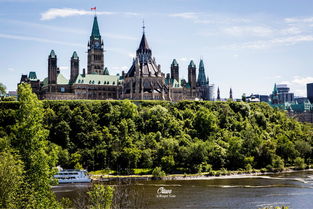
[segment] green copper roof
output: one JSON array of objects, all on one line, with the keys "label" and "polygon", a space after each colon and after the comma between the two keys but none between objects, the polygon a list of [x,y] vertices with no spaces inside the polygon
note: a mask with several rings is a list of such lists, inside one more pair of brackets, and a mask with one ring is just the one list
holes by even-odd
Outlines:
[{"label": "green copper roof", "polygon": [[273,93],[274,95],[278,93],[277,87],[275,82]]},{"label": "green copper roof", "polygon": [[72,59],[79,59],[78,55],[77,55],[76,51],[74,51],[72,57]]},{"label": "green copper roof", "polygon": [[104,75],[109,75],[109,72],[107,67],[105,67],[104,71]]},{"label": "green copper roof", "polygon": [[28,78],[31,80],[38,80],[37,77],[36,72],[29,72],[29,74]]},{"label": "green copper roof", "polygon": [[69,84],[69,80],[64,77],[60,72],[57,76],[57,84],[64,85]]},{"label": "green copper roof", "polygon": [[189,67],[196,67],[196,65],[195,65],[193,60],[192,59],[189,65]]},{"label": "green copper roof", "polygon": [[172,63],[172,66],[178,66],[178,64],[175,58]]},{"label": "green copper roof", "polygon": [[100,33],[98,24],[97,20],[97,16],[94,17],[94,18],[92,30],[91,37],[94,38],[100,38]]},{"label": "green copper roof", "polygon": [[54,51],[55,50],[51,50],[50,55],[51,58],[55,58],[56,56],[56,55]]},{"label": "green copper roof", "polygon": [[198,78],[197,82],[199,86],[203,86],[207,84],[207,82],[205,74],[205,70],[203,61],[201,58],[199,66],[199,68]]},{"label": "green copper roof", "polygon": [[172,84],[170,85],[174,88],[181,88],[182,87],[180,82],[175,79],[167,78],[165,80],[165,84],[168,85]]},{"label": "green copper roof", "polygon": [[[69,84],[69,80],[67,80],[60,72],[57,76],[57,84],[61,85],[65,85]],[[44,87],[48,85],[48,78],[45,78],[42,82]]]},{"label": "green copper roof", "polygon": [[99,85],[118,85],[119,81],[119,76],[107,75],[89,74],[88,74],[84,76],[82,74],[80,75],[79,75],[74,83],[75,84],[82,84]]}]

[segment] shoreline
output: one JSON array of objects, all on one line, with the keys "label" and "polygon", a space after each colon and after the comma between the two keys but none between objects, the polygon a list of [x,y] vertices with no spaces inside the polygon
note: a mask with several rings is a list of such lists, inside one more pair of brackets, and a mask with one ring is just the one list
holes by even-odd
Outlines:
[{"label": "shoreline", "polygon": [[279,174],[290,173],[308,171],[313,171],[313,169],[306,169],[300,170],[286,169],[286,170],[274,172],[246,172],[238,173],[238,171],[233,171],[233,173],[217,175],[208,175],[207,173],[197,174],[172,174],[162,177],[154,177],[151,175],[125,175],[127,176],[119,175],[90,175],[91,179],[95,182],[100,182],[126,180],[142,181],[157,180],[167,180],[165,181],[174,180],[206,180],[221,179],[254,178],[260,177],[261,178],[267,178],[266,175]]}]

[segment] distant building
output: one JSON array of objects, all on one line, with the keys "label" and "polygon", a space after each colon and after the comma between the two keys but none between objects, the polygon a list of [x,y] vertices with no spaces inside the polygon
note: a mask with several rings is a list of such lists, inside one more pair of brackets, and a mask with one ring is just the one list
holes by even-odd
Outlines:
[{"label": "distant building", "polygon": [[252,94],[250,96],[246,97],[246,101],[249,102],[264,102],[268,103],[269,101],[269,97],[268,95]]},{"label": "distant building", "polygon": [[309,102],[313,103],[313,83],[308,83],[307,86],[307,98],[311,101]]},{"label": "distant building", "polygon": [[288,102],[293,102],[294,100],[294,93],[289,93],[290,89],[286,84],[275,84],[274,87],[274,89],[271,95],[270,96],[272,105],[273,104],[282,104]]}]

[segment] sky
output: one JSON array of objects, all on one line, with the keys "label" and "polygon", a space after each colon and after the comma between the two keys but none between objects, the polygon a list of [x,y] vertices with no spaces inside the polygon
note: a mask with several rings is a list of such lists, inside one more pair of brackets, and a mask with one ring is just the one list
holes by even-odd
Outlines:
[{"label": "sky", "polygon": [[58,58],[58,64],[62,74],[69,78],[70,58],[74,50],[80,58],[80,73],[87,64],[87,44],[91,31],[94,14],[89,8],[97,7],[98,22],[106,51],[104,61],[111,74],[116,74],[129,69],[142,35],[142,22],[145,21],[145,32],[154,57],[164,73],[169,73],[171,63],[174,58],[178,61],[180,68],[180,77],[187,79],[187,67],[190,60],[194,60],[198,67],[200,59],[204,60],[206,74],[215,88],[219,87],[223,98],[229,97],[229,89],[232,88],[234,97],[241,98],[242,93],[251,94],[270,94],[273,89],[274,83],[287,84],[296,96],[306,96],[306,83],[313,83],[313,0],[307,0],[203,0],[87,0],[76,1],[70,0],[0,0],[0,82],[6,85],[8,90],[15,90],[22,74],[27,74],[31,71],[37,71],[37,77],[43,80],[47,75],[47,61],[50,51],[54,49]]}]

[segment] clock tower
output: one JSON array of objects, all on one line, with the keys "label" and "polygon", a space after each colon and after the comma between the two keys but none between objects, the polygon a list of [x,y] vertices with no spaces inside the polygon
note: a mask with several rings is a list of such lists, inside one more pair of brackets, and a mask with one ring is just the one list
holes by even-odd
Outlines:
[{"label": "clock tower", "polygon": [[95,16],[94,19],[93,24],[92,31],[89,42],[88,43],[88,55],[87,59],[88,61],[88,65],[87,70],[88,68],[88,74],[97,74],[102,75],[104,72],[104,56],[103,41],[101,37],[97,20],[97,16]]}]

